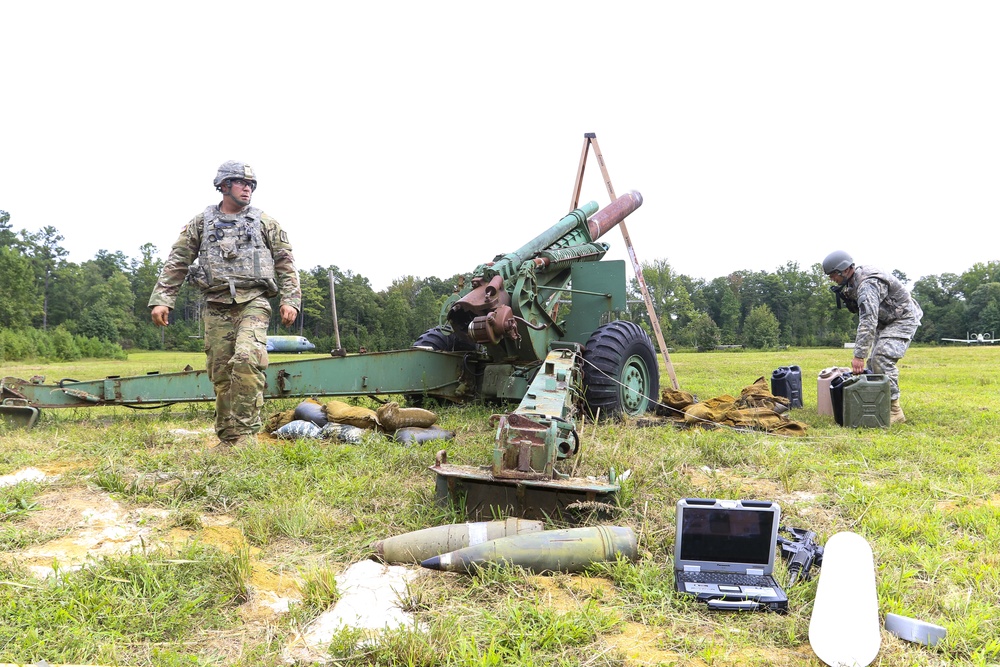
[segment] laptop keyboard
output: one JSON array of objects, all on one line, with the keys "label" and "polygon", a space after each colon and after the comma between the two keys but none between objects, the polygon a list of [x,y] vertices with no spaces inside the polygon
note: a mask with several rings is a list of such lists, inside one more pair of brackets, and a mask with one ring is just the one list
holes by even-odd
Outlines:
[{"label": "laptop keyboard", "polygon": [[725,584],[744,586],[765,587],[769,587],[773,585],[773,581],[770,577],[762,575],[749,575],[736,573],[714,572],[678,572],[681,581],[696,583]]}]

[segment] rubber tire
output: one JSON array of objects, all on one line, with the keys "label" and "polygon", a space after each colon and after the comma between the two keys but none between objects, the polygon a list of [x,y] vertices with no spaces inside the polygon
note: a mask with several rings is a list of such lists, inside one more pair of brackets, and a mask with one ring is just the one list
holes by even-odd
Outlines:
[{"label": "rubber tire", "polygon": [[635,323],[618,320],[601,326],[592,335],[586,344],[583,354],[584,364],[584,394],[590,416],[596,416],[599,408],[601,418],[617,418],[624,415],[637,416],[654,409],[659,397],[659,377],[658,358],[649,336]]},{"label": "rubber tire", "polygon": [[[447,334],[442,331],[440,327],[435,327],[426,331],[418,337],[411,347],[427,347],[437,351],[470,351],[475,349],[474,345],[462,341],[453,333]],[[408,406],[422,407],[438,403],[433,399],[427,400],[426,396],[422,394],[404,394]]]},{"label": "rubber tire", "polygon": [[411,347],[428,347],[436,351],[470,351],[475,349],[475,346],[459,339],[454,333],[446,334],[441,330],[441,327],[435,327],[425,332],[417,338]]}]

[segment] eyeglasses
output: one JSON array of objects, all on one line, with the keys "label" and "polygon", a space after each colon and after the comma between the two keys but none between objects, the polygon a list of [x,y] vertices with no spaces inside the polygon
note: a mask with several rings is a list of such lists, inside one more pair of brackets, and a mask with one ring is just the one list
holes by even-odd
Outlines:
[{"label": "eyeglasses", "polygon": [[245,187],[249,187],[253,193],[256,187],[256,182],[238,178],[231,178],[233,179],[228,179],[231,187],[233,186],[242,188]]}]

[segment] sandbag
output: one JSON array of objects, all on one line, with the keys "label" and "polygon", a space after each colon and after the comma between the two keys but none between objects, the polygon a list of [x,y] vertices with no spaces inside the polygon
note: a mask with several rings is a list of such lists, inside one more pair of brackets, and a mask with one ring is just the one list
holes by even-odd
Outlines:
[{"label": "sandbag", "polygon": [[328,423],[328,419],[323,410],[323,406],[313,399],[308,399],[301,402],[294,410],[293,419],[309,421],[320,427],[324,426]]},{"label": "sandbag", "polygon": [[359,406],[352,406],[341,401],[331,400],[323,405],[323,410],[329,421],[345,424],[364,429],[377,429],[379,422],[376,412],[370,409]]},{"label": "sandbag", "polygon": [[266,419],[265,428],[268,433],[273,433],[283,426],[294,420],[294,409],[290,409],[272,414],[272,415]]},{"label": "sandbag", "polygon": [[394,441],[404,444],[417,444],[434,440],[453,440],[456,433],[436,427],[408,427],[397,430],[393,437]]},{"label": "sandbag", "polygon": [[273,434],[277,437],[283,439],[291,439],[306,438],[316,439],[320,438],[321,428],[309,421],[303,420],[295,420],[277,429]]},{"label": "sandbag", "polygon": [[320,437],[326,439],[353,444],[357,444],[361,442],[364,430],[357,427],[346,424],[331,423],[326,424],[321,430]]},{"label": "sandbag", "polygon": [[428,410],[412,407],[402,408],[395,402],[389,402],[379,407],[377,411],[377,417],[380,424],[385,431],[394,431],[402,428],[413,427],[431,427],[438,419],[436,414]]}]

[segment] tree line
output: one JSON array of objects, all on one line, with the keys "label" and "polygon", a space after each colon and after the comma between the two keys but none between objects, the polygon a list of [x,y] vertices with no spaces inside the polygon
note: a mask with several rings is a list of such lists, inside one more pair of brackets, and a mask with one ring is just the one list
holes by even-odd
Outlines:
[{"label": "tree line", "polygon": [[[115,355],[129,349],[201,350],[201,300],[189,283],[182,286],[171,318],[172,326],[162,329],[152,325],[146,304],[163,264],[153,244],[141,245],[137,258],[101,250],[91,259],[78,264],[67,260],[62,236],[54,227],[14,232],[8,214],[0,210],[0,360],[30,356]],[[665,258],[643,265],[643,274],[667,345],[710,350],[720,345],[766,348],[778,346],[839,346],[853,339],[857,319],[845,309],[838,310],[827,279],[818,263],[804,270],[792,261],[772,272],[741,270],[708,281],[676,273]],[[295,325],[285,329],[275,319],[270,334],[304,334],[322,350],[335,347],[330,278],[333,274],[341,346],[349,351],[408,348],[421,333],[438,324],[441,307],[464,277],[459,274],[448,278],[404,276],[378,292],[364,276],[332,266],[300,270],[304,306]],[[922,277],[911,285],[904,273],[892,272],[909,286],[925,313],[916,337],[916,342],[935,342],[944,337],[964,337],[966,333],[1000,331],[1000,261],[976,264],[960,275],[948,273]],[[636,279],[630,281],[627,311],[620,315],[649,329],[649,321]]]}]

